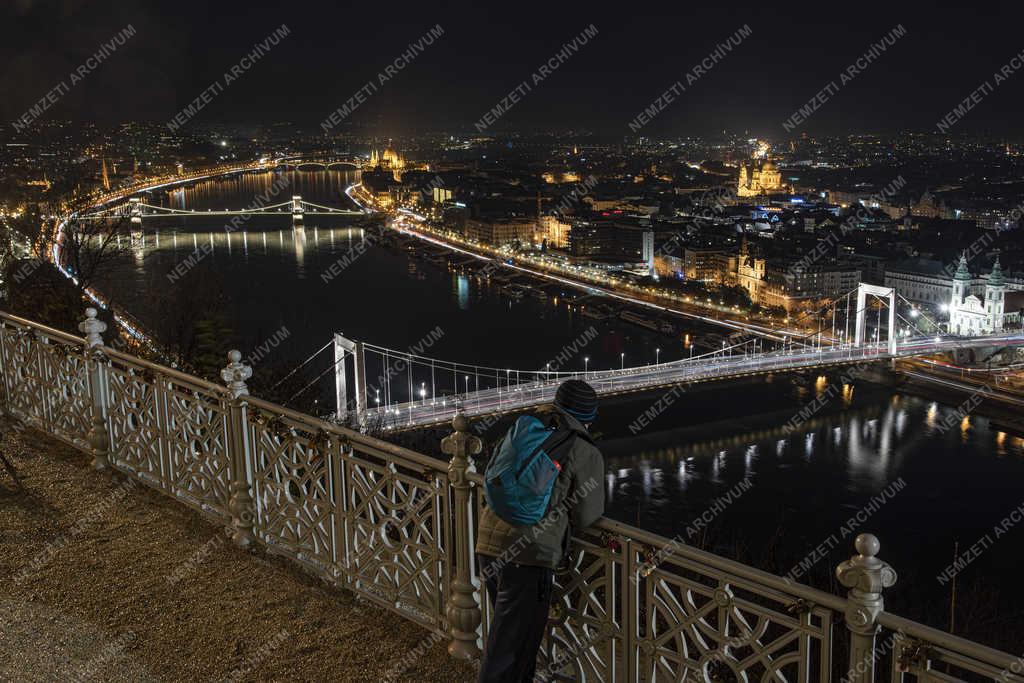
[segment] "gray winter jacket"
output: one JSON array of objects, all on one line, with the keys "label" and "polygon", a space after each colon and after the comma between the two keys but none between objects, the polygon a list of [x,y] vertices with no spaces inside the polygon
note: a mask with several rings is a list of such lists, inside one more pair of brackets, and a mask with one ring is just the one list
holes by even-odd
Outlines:
[{"label": "gray winter jacket", "polygon": [[579,530],[588,527],[603,515],[605,500],[603,455],[591,441],[585,427],[576,419],[564,412],[556,409],[555,418],[562,426],[578,433],[571,446],[560,459],[561,470],[555,483],[547,513],[539,522],[531,526],[521,526],[508,524],[485,506],[478,527],[476,553],[524,565],[557,568],[567,547],[571,529]]}]

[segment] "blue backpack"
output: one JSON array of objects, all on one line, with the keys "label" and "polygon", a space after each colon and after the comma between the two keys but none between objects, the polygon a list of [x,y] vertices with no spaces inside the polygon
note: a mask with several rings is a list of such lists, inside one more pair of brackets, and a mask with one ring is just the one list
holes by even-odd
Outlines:
[{"label": "blue backpack", "polygon": [[546,427],[537,417],[523,416],[518,418],[496,449],[485,470],[485,496],[488,506],[503,520],[512,525],[534,525],[543,518],[547,510],[554,484],[561,469],[556,452],[569,443],[576,433],[572,430]]}]

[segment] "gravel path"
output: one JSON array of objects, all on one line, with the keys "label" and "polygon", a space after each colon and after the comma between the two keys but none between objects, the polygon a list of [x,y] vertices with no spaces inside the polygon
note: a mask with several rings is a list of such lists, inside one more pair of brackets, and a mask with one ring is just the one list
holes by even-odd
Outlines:
[{"label": "gravel path", "polygon": [[96,473],[84,454],[34,431],[0,436],[0,448],[16,466],[26,491],[12,493],[7,475],[0,470],[0,668],[0,681],[358,681],[472,681],[476,673],[471,666],[448,657],[445,642],[395,615],[309,577],[283,559],[235,549],[221,529],[184,506],[117,474]]}]

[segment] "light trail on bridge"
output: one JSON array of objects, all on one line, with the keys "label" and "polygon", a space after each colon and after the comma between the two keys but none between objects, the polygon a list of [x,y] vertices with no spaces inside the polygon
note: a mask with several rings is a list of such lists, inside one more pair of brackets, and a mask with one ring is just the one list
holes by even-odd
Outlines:
[{"label": "light trail on bridge", "polygon": [[993,387],[987,384],[964,382],[951,378],[910,370],[901,370],[902,374],[921,381],[942,386],[972,395],[984,395],[995,398],[999,401],[1024,406],[1024,398],[1011,394],[1001,387]]},{"label": "light trail on bridge", "polygon": [[[551,403],[558,385],[568,377],[588,381],[602,397],[674,386],[807,369],[820,369],[928,355],[966,348],[1024,345],[1024,334],[1015,333],[972,338],[948,338],[922,337],[905,340],[899,343],[895,354],[889,353],[887,341],[858,346],[852,344],[814,349],[781,350],[758,354],[728,355],[718,353],[665,363],[614,370],[550,373],[553,377],[523,383],[510,381],[502,388],[500,371],[494,375],[496,386],[472,391],[468,390],[470,375],[465,373],[466,391],[458,392],[459,376],[454,379],[455,390],[451,395],[437,396],[435,386],[428,397],[425,389],[426,383],[413,380],[410,368],[410,387],[423,386],[420,399],[376,407],[365,406],[361,421],[387,430],[406,429],[446,422],[459,413],[473,416],[513,412]],[[411,365],[422,358],[398,351],[388,350],[393,358],[404,360]],[[446,364],[445,373],[454,365],[467,371],[474,366],[429,359],[422,360]],[[545,376],[542,369],[531,374]]]}]

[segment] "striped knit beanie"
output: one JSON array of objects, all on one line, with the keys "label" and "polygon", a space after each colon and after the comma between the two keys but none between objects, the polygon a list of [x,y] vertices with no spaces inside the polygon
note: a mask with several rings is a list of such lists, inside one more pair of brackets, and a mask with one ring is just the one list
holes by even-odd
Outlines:
[{"label": "striped knit beanie", "polygon": [[568,413],[583,423],[592,422],[596,417],[598,404],[598,400],[595,390],[586,382],[575,379],[571,379],[564,382],[558,387],[554,400],[554,405]]}]

